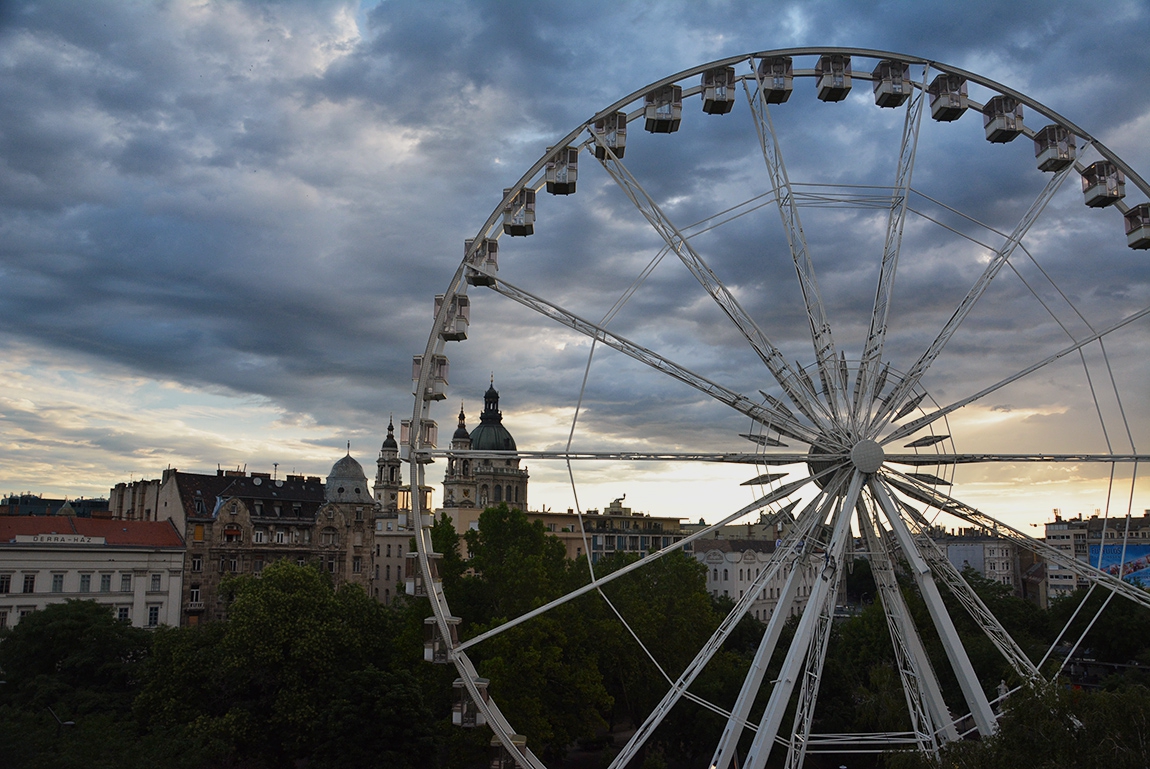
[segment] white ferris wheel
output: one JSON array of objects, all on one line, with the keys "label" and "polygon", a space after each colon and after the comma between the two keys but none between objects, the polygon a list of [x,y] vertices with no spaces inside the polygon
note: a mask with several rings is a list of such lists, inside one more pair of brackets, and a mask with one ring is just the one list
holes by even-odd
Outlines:
[{"label": "white ferris wheel", "polygon": [[[404,432],[413,486],[423,485],[426,464],[448,453],[434,445],[433,406],[447,395],[447,354],[484,341],[481,318],[534,318],[540,336],[526,340],[542,371],[574,373],[548,389],[573,418],[542,450],[517,452],[537,462],[566,463],[576,484],[581,461],[624,478],[644,462],[709,479],[714,465],[742,465],[753,495],[747,505],[707,511],[711,525],[610,574],[591,573],[588,586],[472,639],[462,640],[437,577],[425,499],[411,495],[423,594],[431,599],[429,650],[459,672],[463,722],[489,724],[511,765],[544,766],[499,710],[499,691],[487,692],[468,653],[489,638],[737,521],[786,521],[788,533],[715,631],[611,764],[624,767],[678,702],[699,699],[690,688],[766,584],[781,579],[780,607],[794,601],[802,565],[817,572],[777,680],[763,680],[788,614],[773,612],[736,701],[702,703],[727,720],[709,766],[727,768],[750,739],[738,766],[762,767],[773,750],[786,752],[788,766],[801,766],[808,752],[906,747],[932,752],[969,731],[995,732],[997,705],[981,685],[939,590],[950,590],[1023,681],[1041,679],[1044,660],[1029,659],[929,537],[933,525],[965,526],[1013,541],[1096,589],[1150,606],[1150,593],[1007,524],[992,504],[972,504],[963,487],[975,481],[1010,484],[1045,468],[1096,483],[1107,517],[1124,518],[1131,513],[1147,425],[1144,340],[1150,291],[1130,275],[1150,242],[1150,185],[1088,132],[1028,96],[977,74],[911,55],[849,48],[799,48],[745,54],[696,66],[638,89],[558,138],[510,188],[466,248],[462,262],[440,298],[426,348],[417,361],[413,429]],[[830,735],[811,729],[843,569],[858,555],[870,560],[912,726],[906,733]],[[897,562],[906,561],[962,691],[967,712],[951,712],[896,580]],[[652,399],[685,406],[658,431],[667,450],[634,449]],[[597,408],[595,383],[625,377],[632,402]],[[964,413],[993,414],[1002,402],[1025,416],[998,432]],[[751,711],[759,692],[770,692],[765,709]],[[574,344],[537,344],[560,334]]]}]

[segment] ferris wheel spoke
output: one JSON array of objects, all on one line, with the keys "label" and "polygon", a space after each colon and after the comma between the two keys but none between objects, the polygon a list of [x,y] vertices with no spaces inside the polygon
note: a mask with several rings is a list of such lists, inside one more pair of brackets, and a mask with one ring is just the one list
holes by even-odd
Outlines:
[{"label": "ferris wheel spoke", "polygon": [[877,434],[893,414],[902,407],[927,371],[940,354],[1010,257],[1042,213],[1049,201],[1074,168],[1071,164],[1059,171],[1055,172],[1010,235],[991,257],[985,269],[931,344],[883,402],[871,422],[871,435]]},{"label": "ferris wheel spoke", "polygon": [[914,578],[932,619],[950,663],[979,732],[985,737],[994,733],[997,728],[995,717],[935,582],[930,568],[922,556],[910,531],[886,489],[876,478],[872,477],[869,486],[871,494],[882,510],[892,531],[910,566]]},{"label": "ferris wheel spoke", "polygon": [[793,403],[811,422],[825,428],[831,424],[826,407],[814,393],[809,393],[779,351],[749,316],[726,287],[654,201],[609,147],[603,145],[606,156],[599,161],[615,182],[733,323],[767,367],[776,381]]},{"label": "ferris wheel spoke", "polygon": [[927,96],[926,82],[930,68],[924,65],[922,86],[907,103],[894,187],[888,215],[884,248],[869,329],[860,365],[852,406],[852,423],[861,427],[869,415],[876,388],[884,343],[906,216],[923,109]]},{"label": "ferris wheel spoke", "polygon": [[[795,558],[776,603],[749,669],[709,766],[725,768],[731,766],[738,743],[745,728],[756,728],[748,722],[749,715],[766,673],[767,668],[789,616],[785,608],[791,606],[798,596],[801,570]],[[826,519],[835,500],[834,494],[844,481],[845,476],[841,474],[809,503],[797,519],[806,522],[802,534],[796,541],[792,535],[784,544],[785,548],[806,536],[807,527]]]},{"label": "ferris wheel spoke", "polygon": [[958,740],[959,736],[942,694],[941,688],[904,599],[894,570],[893,543],[888,542],[889,535],[878,525],[872,510],[861,504],[858,513],[858,521],[869,553],[874,578],[883,607],[912,724],[920,749],[937,755],[940,738],[946,741]]},{"label": "ferris wheel spoke", "polygon": [[888,454],[883,460],[892,464],[918,466],[964,464],[1001,463],[1097,463],[1111,464],[1118,463],[1150,462],[1150,454],[1007,454],[973,453],[951,454],[946,453],[932,454]]},{"label": "ferris wheel spoke", "polygon": [[571,329],[612,348],[648,366],[690,386],[716,400],[725,404],[756,421],[796,439],[812,444],[819,434],[807,425],[769,403],[759,404],[680,365],[591,321],[582,318],[557,305],[532,294],[499,278],[491,289]]},{"label": "ferris wheel spoke", "polygon": [[453,651],[462,652],[510,629],[594,590],[673,552],[681,549],[699,539],[707,537],[724,526],[783,499],[801,490],[807,485],[831,474],[836,468],[828,468],[816,474],[785,484],[720,520],[659,550],[650,553],[642,559],[596,579],[554,600],[463,642],[454,647]]},{"label": "ferris wheel spoke", "polygon": [[[600,451],[532,451],[528,450],[504,451],[445,449],[435,449],[421,452],[423,456],[431,458],[449,458],[494,459],[509,458],[572,461],[685,462],[702,462],[728,464],[771,465],[806,464],[810,458],[808,453],[787,453],[767,454],[745,453],[719,453]],[[849,453],[819,455],[819,462],[844,462],[849,460]]]},{"label": "ferris wheel spoke", "polygon": [[929,535],[930,524],[918,510],[901,500],[897,500],[906,515],[906,521],[921,553],[930,566],[934,575],[941,578],[954,595],[1020,677],[1032,681],[1041,681],[1042,677],[1037,668],[1022,650]]},{"label": "ferris wheel spoke", "polygon": [[924,415],[896,429],[879,442],[884,445],[911,435],[926,426],[949,414],[1041,369],[1046,366],[1150,314],[1150,305],[1089,336],[1025,368],[974,394]]},{"label": "ferris wheel spoke", "polygon": [[1092,583],[1096,583],[1141,605],[1150,608],[1150,593],[1073,557],[1000,521],[995,518],[909,477],[888,469],[884,474],[883,481],[906,496],[971,524],[994,536],[1009,540],[1043,557],[1048,561]]},{"label": "ferris wheel spoke", "polygon": [[763,82],[756,68],[756,91],[752,97],[746,78],[742,81],[780,215],[792,257],[805,307],[822,387],[832,412],[844,417],[846,412],[846,387],[840,376],[840,367],[829,322],[827,318],[798,210],[799,204],[786,170],[779,143],[765,100]]},{"label": "ferris wheel spoke", "polygon": [[[837,576],[833,573],[816,579],[808,599],[808,610],[803,612],[778,678],[772,690],[751,746],[745,758],[744,766],[748,769],[763,769],[774,744],[792,693],[805,666],[808,655],[814,653],[815,636],[824,626],[823,617],[828,595],[831,596],[831,609],[833,613],[833,594],[837,584]],[[864,475],[856,470],[851,472],[851,480],[839,506],[832,516],[832,533],[827,548],[827,560],[836,565],[841,562],[850,534],[850,524],[864,480]],[[810,611],[809,607],[820,607],[820,611]]]},{"label": "ferris wheel spoke", "polygon": [[[720,648],[746,614],[757,595],[778,573],[783,566],[791,565],[789,581],[794,579],[797,570],[797,561],[802,555],[803,542],[822,518],[809,514],[803,521],[802,525],[795,528],[781,546],[776,549],[767,565],[754,580],[716,630],[638,729],[612,762],[611,767],[625,767],[681,698],[690,696],[687,690]],[[733,711],[728,714],[728,725],[735,720],[737,714]],[[740,727],[745,725],[745,713],[740,720]],[[783,606],[781,598],[778,606]]]}]

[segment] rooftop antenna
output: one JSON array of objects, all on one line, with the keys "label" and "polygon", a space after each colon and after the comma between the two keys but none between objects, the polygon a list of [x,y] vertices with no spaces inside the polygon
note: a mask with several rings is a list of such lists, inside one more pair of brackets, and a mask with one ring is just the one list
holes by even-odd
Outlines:
[{"label": "rooftop antenna", "polygon": [[278,476],[278,462],[274,462],[273,465],[273,480],[276,480]]}]

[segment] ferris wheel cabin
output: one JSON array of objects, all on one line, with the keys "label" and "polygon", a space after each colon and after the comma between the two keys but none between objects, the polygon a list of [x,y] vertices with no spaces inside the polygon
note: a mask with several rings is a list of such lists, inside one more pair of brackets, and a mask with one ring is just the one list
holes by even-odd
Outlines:
[{"label": "ferris wheel cabin", "polygon": [[625,112],[617,112],[596,120],[593,127],[593,132],[596,140],[595,155],[597,159],[602,160],[607,158],[607,148],[619,159],[624,157],[626,145],[626,125],[627,117]]},{"label": "ferris wheel cabin", "polygon": [[[447,357],[441,354],[436,354],[431,357],[431,368],[427,386],[422,396],[424,400],[442,400],[446,398],[448,383],[447,377],[449,368],[449,363]],[[413,359],[412,377],[413,385],[413,396],[418,394],[418,381],[421,373],[424,355],[415,355]]]},{"label": "ferris wheel cabin", "polygon": [[983,120],[987,140],[993,143],[1007,143],[1014,140],[1024,130],[1022,104],[1012,97],[1000,95],[991,98],[983,108]]},{"label": "ferris wheel cabin", "polygon": [[[498,271],[498,240],[489,238],[483,240],[469,259],[469,263],[480,269],[493,273]],[[481,286],[495,286],[495,277],[486,274],[468,271],[466,278],[468,285]],[[474,239],[466,239],[464,245],[465,257],[471,250]]]},{"label": "ferris wheel cabin", "polygon": [[[405,557],[404,569],[405,579],[405,590],[408,595],[419,597],[428,597],[428,587],[418,560],[419,552],[408,552]],[[443,556],[439,553],[430,552],[427,554],[431,586],[433,590],[442,590],[442,579],[440,575],[439,566]]]},{"label": "ferris wheel cabin", "polygon": [[760,60],[758,67],[758,77],[764,102],[770,104],[778,104],[785,103],[789,98],[793,90],[793,73],[792,58],[788,56],[766,57]]},{"label": "ferris wheel cabin", "polygon": [[967,84],[965,79],[957,75],[944,73],[935,77],[928,87],[932,119],[939,122],[951,122],[961,117],[968,108]]},{"label": "ferris wheel cabin", "polygon": [[[453,683],[454,700],[452,718],[453,725],[465,728],[473,728],[486,725],[486,718],[471,697],[462,678],[457,678]],[[473,681],[485,703],[489,700],[488,688],[489,684],[488,679],[478,678]]]},{"label": "ferris wheel cabin", "polygon": [[1054,124],[1045,127],[1035,134],[1034,138],[1035,150],[1039,170],[1050,172],[1059,171],[1072,163],[1076,156],[1076,144],[1074,135],[1064,126]]},{"label": "ferris wheel cabin", "polygon": [[734,88],[736,80],[734,67],[719,67],[703,73],[701,79],[703,102],[703,111],[707,114],[728,114],[734,106],[735,98]]},{"label": "ferris wheel cabin", "polygon": [[576,189],[578,158],[578,149],[570,146],[559,148],[549,147],[547,152],[554,152],[547,161],[545,173],[546,187],[548,193],[554,195],[568,195],[574,193]]},{"label": "ferris wheel cabin", "polygon": [[820,57],[815,67],[817,94],[819,99],[825,102],[836,102],[844,100],[848,95],[851,89],[851,61],[850,56],[838,54],[829,54]]},{"label": "ferris wheel cabin", "polygon": [[1135,249],[1150,249],[1150,204],[1144,203],[1133,207],[1124,215],[1126,233],[1129,247]]},{"label": "ferris wheel cabin", "polygon": [[1082,187],[1086,205],[1093,208],[1099,208],[1111,205],[1122,199],[1125,195],[1125,177],[1113,162],[1107,161],[1097,161],[1086,168],[1082,174]]},{"label": "ferris wheel cabin", "polygon": [[427,617],[424,622],[424,657],[425,661],[440,664],[446,664],[450,662],[449,657],[450,650],[459,644],[459,637],[458,630],[461,620],[457,617],[447,617],[446,621],[449,629],[449,638],[444,638],[435,617]]},{"label": "ferris wheel cabin", "polygon": [[[503,209],[503,233],[512,236],[528,236],[533,234],[534,230],[536,195],[535,189],[521,188],[505,205]],[[505,198],[512,189],[504,189]]]},{"label": "ferris wheel cabin", "polygon": [[656,89],[646,94],[644,115],[645,119],[645,130],[651,133],[672,133],[678,130],[681,122],[682,108],[682,87],[677,85],[668,85]]},{"label": "ferris wheel cabin", "polygon": [[[467,331],[469,326],[470,298],[464,294],[457,294],[452,297],[445,321],[439,335],[444,341],[462,341],[467,339]],[[444,294],[437,294],[435,298],[435,314],[438,315],[441,309],[445,298]]]},{"label": "ferris wheel cabin", "polygon": [[909,65],[903,62],[892,60],[881,60],[875,68],[872,74],[872,82],[876,106],[891,108],[898,107],[905,103],[912,91],[913,86],[909,78]]}]

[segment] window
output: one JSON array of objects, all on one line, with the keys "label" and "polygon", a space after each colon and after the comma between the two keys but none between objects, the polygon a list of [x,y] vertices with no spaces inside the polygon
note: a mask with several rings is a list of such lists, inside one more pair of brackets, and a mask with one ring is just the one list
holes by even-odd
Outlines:
[{"label": "window", "polygon": [[157,573],[151,574],[150,583],[150,590],[153,592],[159,592],[161,589],[161,575]]},{"label": "window", "polygon": [[117,619],[125,622],[130,621],[130,611],[129,607],[117,607]]},{"label": "window", "polygon": [[275,531],[275,538],[276,544],[284,544],[286,540],[286,533],[283,529]]},{"label": "window", "polygon": [[386,580],[389,581],[391,580],[391,565],[389,564],[385,566],[386,570]]},{"label": "window", "polygon": [[194,555],[191,560],[191,572],[202,572],[203,562],[202,556],[198,555]]},{"label": "window", "polygon": [[25,574],[23,578],[23,593],[33,593],[35,589],[35,574]]},{"label": "window", "polygon": [[265,543],[266,539],[266,532],[261,529],[256,529],[253,533],[253,543],[257,544],[261,544]]},{"label": "window", "polygon": [[327,560],[327,568],[330,573],[335,573],[336,567],[335,560],[333,556],[329,556]]},{"label": "window", "polygon": [[263,516],[263,505],[262,501],[254,501],[254,516]]},{"label": "window", "polygon": [[264,562],[262,559],[258,559],[253,562],[253,571],[257,574],[261,573],[264,567]]},{"label": "window", "polygon": [[321,532],[321,545],[326,546],[334,546],[338,545],[338,535],[336,529],[332,527],[326,527]]},{"label": "window", "polygon": [[362,572],[362,558],[357,556],[353,558],[353,573],[357,573],[357,574]]},{"label": "window", "polygon": [[224,541],[227,543],[238,543],[242,541],[242,530],[238,527],[230,526],[224,529]]},{"label": "window", "polygon": [[397,548],[397,557],[403,557],[403,545],[398,543]]},{"label": "window", "polygon": [[0,629],[3,629],[7,627],[7,619],[8,613],[5,609],[4,611],[0,611]]},{"label": "window", "polygon": [[85,593],[90,592],[91,588],[91,574],[82,574],[80,577],[80,592]]},{"label": "window", "polygon": [[11,592],[11,575],[7,574],[0,574],[0,594],[7,594]]},{"label": "window", "polygon": [[204,526],[201,524],[195,524],[193,532],[193,541],[203,541],[204,537]]},{"label": "window", "polygon": [[120,592],[131,592],[132,588],[132,578],[131,574],[121,574]]},{"label": "window", "polygon": [[106,593],[111,591],[111,586],[112,574],[100,574],[100,592]]},{"label": "window", "polygon": [[193,585],[190,589],[189,595],[189,599],[191,603],[199,603],[201,599],[200,586],[198,585]]},{"label": "window", "polygon": [[392,548],[391,543],[387,545],[386,553],[387,557],[391,558],[392,554]]},{"label": "window", "polygon": [[[298,517],[302,516],[302,507],[301,503],[293,503],[292,510],[293,516]],[[277,515],[278,513],[278,505],[277,507]]]},{"label": "window", "polygon": [[156,627],[159,623],[159,618],[160,606],[148,606],[148,627]]},{"label": "window", "polygon": [[234,572],[238,572],[238,560],[235,556],[229,559],[229,571]]},{"label": "window", "polygon": [[355,521],[363,521],[363,508],[358,506],[355,510]]},{"label": "window", "polygon": [[64,574],[52,574],[52,584],[51,591],[55,593],[63,592],[64,588]]},{"label": "window", "polygon": [[725,581],[729,579],[729,573],[727,569],[723,569],[723,580]]}]

